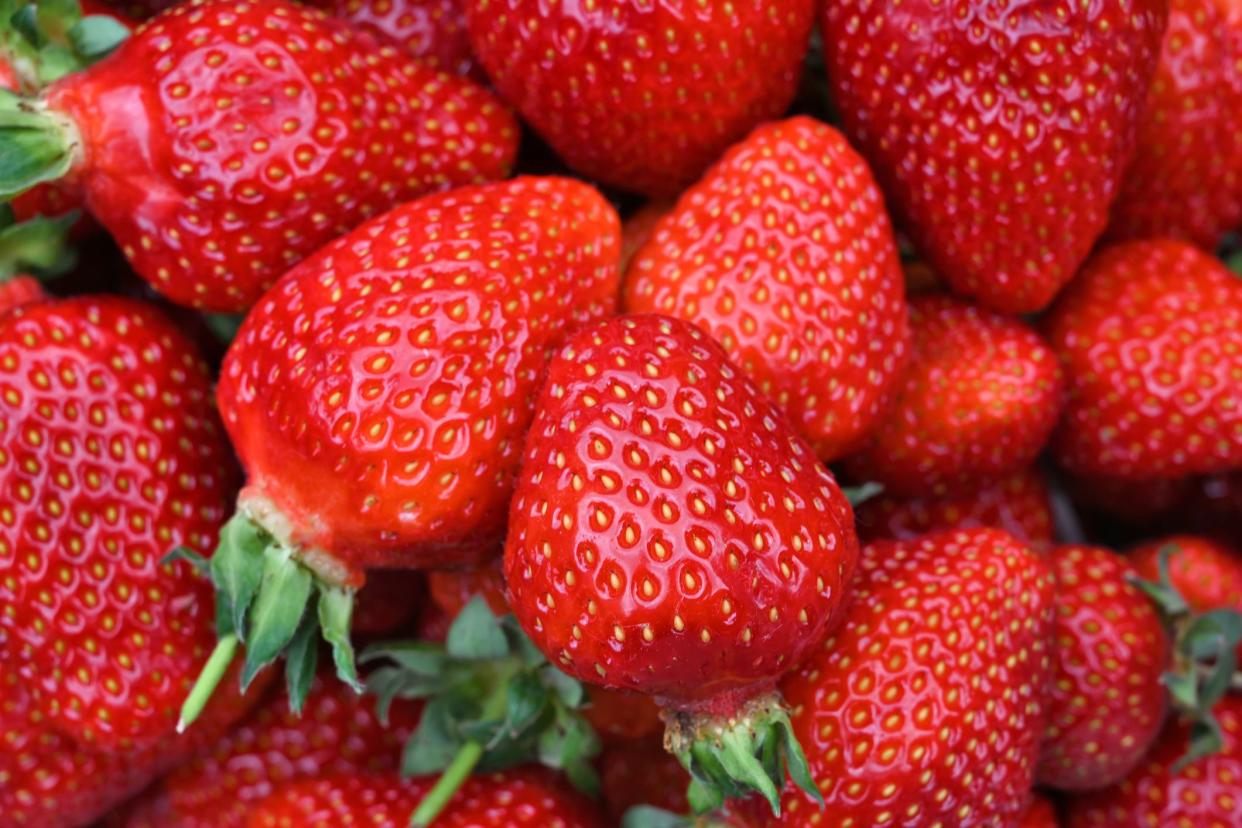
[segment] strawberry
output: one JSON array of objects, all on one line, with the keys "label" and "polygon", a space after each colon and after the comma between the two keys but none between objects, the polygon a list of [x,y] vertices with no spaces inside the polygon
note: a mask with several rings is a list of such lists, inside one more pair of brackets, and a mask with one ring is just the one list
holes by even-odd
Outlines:
[{"label": "strawberry", "polygon": [[572,168],[590,178],[652,196],[672,196],[696,179],[725,149],[763,121],[780,116],[794,96],[813,21],[815,0],[787,0],[777,6],[764,0],[734,0],[729,3],[696,3],[692,9],[679,0],[655,0],[643,3],[549,3],[542,0],[463,0],[474,52],[502,94]]},{"label": "strawberry", "polygon": [[353,25],[400,45],[410,54],[438,70],[482,79],[483,73],[476,63],[471,49],[462,0],[311,0],[310,4],[346,20]]},{"label": "strawberry", "polygon": [[[334,828],[358,825],[393,826],[404,824],[406,816],[431,785],[427,778],[402,781],[395,776],[350,774],[322,778],[279,789],[256,809],[247,823],[248,828]],[[522,769],[474,777],[463,785],[455,799],[433,824],[438,828],[603,828],[605,823],[592,804],[549,774]]]},{"label": "strawberry", "polygon": [[1224,747],[1220,753],[1197,760],[1185,767],[1178,766],[1184,750],[1189,728],[1180,720],[1172,720],[1150,753],[1126,779],[1105,790],[1084,794],[1073,799],[1067,807],[1069,828],[1134,828],[1138,826],[1160,826],[1196,828],[1228,828],[1242,824],[1242,796],[1238,796],[1238,780],[1242,779],[1242,696],[1227,696],[1218,704],[1217,713],[1221,726]]},{"label": "strawberry", "polygon": [[825,815],[848,814],[858,826],[900,825],[904,828],[996,826],[1015,824],[1028,807],[1044,717],[1044,692],[1051,675],[1049,643],[1052,620],[1053,583],[1046,561],[1004,533],[988,528],[930,534],[910,541],[883,541],[864,547],[846,620],[782,686],[786,697],[796,711],[793,729],[806,747],[812,770],[828,804],[824,815],[801,793],[787,790],[784,814],[767,825],[797,827],[820,825]]},{"label": "strawberry", "polygon": [[856,447],[876,422],[894,394],[910,342],[899,259],[881,196],[864,162],[837,131],[803,116],[762,126],[726,154],[656,227],[651,240],[638,251],[627,272],[624,305],[629,312],[655,312],[692,322],[721,342],[731,359],[785,410],[822,459],[831,460]]},{"label": "strawberry", "polygon": [[1187,239],[1210,251],[1216,247],[1225,232],[1242,226],[1242,136],[1237,127],[1237,113],[1242,107],[1242,4],[1236,0],[1171,0],[1163,47],[1138,126],[1137,147],[1114,208],[1109,235],[1116,238],[1146,238],[1175,237]]},{"label": "strawberry", "polygon": [[259,708],[202,755],[179,767],[146,792],[123,824],[127,828],[243,828],[253,808],[276,789],[323,774],[393,772],[398,768],[404,741],[418,724],[420,704],[396,701],[390,709],[387,725],[377,718],[373,699],[357,697],[347,686],[322,675],[312,682],[300,717],[290,711],[287,691],[272,694]]},{"label": "strawberry", "polygon": [[1036,469],[1027,469],[962,493],[938,498],[927,497],[901,498],[883,495],[870,499],[855,507],[859,536],[866,541],[887,539],[908,540],[924,534],[951,529],[990,527],[1004,530],[1013,537],[1037,549],[1049,548],[1054,540],[1054,518],[1048,485]]},{"label": "strawberry", "polygon": [[468,564],[493,554],[499,537],[544,361],[566,329],[612,311],[617,291],[618,217],[594,189],[567,179],[522,179],[435,195],[396,209],[341,238],[290,271],[248,316],[225,359],[217,394],[226,426],[249,477],[212,564],[212,578],[227,612],[216,656],[188,701],[182,719],[188,725],[240,641],[247,643],[244,682],[288,649],[290,670],[312,649],[317,627],[333,645],[339,676],[356,685],[348,629],[354,594],[369,568],[421,568]]},{"label": "strawberry", "polygon": [[1042,796],[1036,794],[1030,807],[1018,825],[1018,828],[1059,828],[1060,824],[1052,804]]},{"label": "strawberry", "polygon": [[421,607],[425,602],[425,584],[421,573],[407,570],[385,570],[373,574],[358,592],[352,626],[354,632],[376,634],[393,632],[408,625],[418,616]]},{"label": "strawberry", "polygon": [[622,744],[660,734],[663,730],[659,707],[650,696],[628,691],[611,689],[591,684],[588,689],[589,703],[581,712],[605,744],[610,745]]},{"label": "strawberry", "polygon": [[1037,775],[1040,784],[1065,790],[1092,790],[1116,783],[1134,768],[1158,735],[1168,706],[1161,678],[1169,660],[1170,647],[1159,613],[1144,593],[1127,580],[1134,572],[1123,558],[1108,550],[1085,546],[1064,546],[1053,550],[1051,562],[1057,580],[1054,675],[1048,696],[1049,714]]},{"label": "strawberry", "polygon": [[849,505],[830,474],[775,406],[729,362],[722,347],[688,323],[652,315],[636,315],[598,323],[575,334],[552,361],[528,439],[520,480],[511,508],[504,566],[514,612],[536,645],[562,670],[584,680],[657,697],[668,725],[666,743],[696,779],[697,808],[758,789],[774,806],[786,763],[796,782],[814,792],[774,683],[818,643],[839,612],[858,551]]},{"label": "strawberry", "polygon": [[674,813],[684,813],[690,809],[685,795],[689,778],[675,757],[666,752],[658,738],[647,738],[615,743],[604,752],[599,760],[603,800],[608,814],[616,824],[634,806],[646,805]]},{"label": "strawberry", "polygon": [[[172,709],[204,662],[212,637],[210,591],[183,566],[159,563],[168,546],[182,543],[206,551],[214,544],[235,483],[234,466],[211,400],[207,368],[181,333],[150,306],[120,298],[82,297],[58,302],[35,300],[0,316],[0,607],[0,664],[4,665],[3,754],[12,765],[0,766],[0,811],[15,825],[70,825],[88,821],[194,748],[193,742],[174,738]],[[223,698],[201,737],[208,738],[242,712],[248,701]]]},{"label": "strawberry", "polygon": [[1073,473],[1134,479],[1159,479],[1229,470],[1242,465],[1242,411],[1237,392],[1242,376],[1242,283],[1213,258],[1184,243],[1166,240],[1124,243],[1105,250],[1094,258],[1045,319],[1046,332],[1065,369],[1069,400],[1053,443],[1058,461]]},{"label": "strawberry", "polygon": [[334,237],[394,205],[427,192],[506,175],[512,163],[517,133],[512,118],[488,92],[466,79],[446,76],[318,11],[284,0],[194,0],[153,19],[105,60],[59,81],[35,100],[0,96],[9,126],[0,131],[0,148],[8,162],[0,168],[0,193],[15,195],[42,181],[63,179],[82,190],[88,208],[114,237],[137,272],[171,300],[206,310],[237,311],[250,306],[284,271]]},{"label": "strawberry", "polygon": [[1135,127],[1160,47],[1167,10],[1164,0],[1087,4],[1063,2],[1026,4],[972,0],[951,6],[920,0],[894,14],[888,4],[843,0],[824,4],[822,27],[831,91],[847,132],[870,162],[889,199],[923,256],[957,291],[1001,312],[1022,313],[1041,310],[1076,272],[1102,231],[1134,143]]},{"label": "strawberry", "polygon": [[1061,405],[1062,379],[1054,354],[1038,335],[1023,323],[943,295],[917,296],[909,302],[913,344],[909,367],[898,386],[896,402],[871,433],[869,441],[860,452],[848,458],[844,467],[856,478],[880,483],[888,494],[904,497],[942,497],[1027,468],[1038,455],[1055,423]]},{"label": "strawberry", "polygon": [[622,229],[622,240],[620,262],[622,274],[626,271],[635,254],[649,241],[659,223],[673,208],[673,203],[665,200],[655,200],[649,202],[625,219]]},{"label": "strawberry", "polygon": [[427,573],[427,582],[430,598],[441,611],[451,618],[456,617],[472,598],[481,594],[494,614],[501,615],[510,612],[507,598],[501,559],[497,558],[477,566],[451,570],[432,570]]}]

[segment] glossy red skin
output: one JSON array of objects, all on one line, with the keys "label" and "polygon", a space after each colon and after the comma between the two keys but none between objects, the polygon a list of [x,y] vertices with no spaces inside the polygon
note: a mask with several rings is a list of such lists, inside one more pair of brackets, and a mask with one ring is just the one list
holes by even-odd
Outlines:
[{"label": "glossy red skin", "polygon": [[545,2],[541,0],[464,0],[473,50],[500,92],[571,167],[590,178],[651,196],[673,196],[696,179],[726,148],[743,137],[756,125],[781,115],[793,99],[814,18],[815,0],[787,0],[779,4],[758,0],[687,4],[678,0],[598,4]]},{"label": "glossy red skin", "polygon": [[960,293],[1002,312],[1025,313],[1042,309],[1078,269],[1107,223],[1109,209],[1134,145],[1135,126],[1159,51],[1166,13],[1165,0],[1084,4],[1061,0],[1032,4],[969,0],[949,9],[937,0],[904,1],[899,9],[863,0],[824,3],[822,29],[833,100],[854,145],[869,159],[894,211],[924,257]]},{"label": "glossy red skin", "polygon": [[1054,519],[1048,486],[1042,475],[1035,469],[1027,469],[969,491],[940,498],[899,498],[881,494],[854,507],[859,537],[866,542],[877,540],[910,540],[926,533],[955,529],[991,527],[1001,530],[1037,549],[1049,548],[1054,540]]},{"label": "glossy red skin", "polygon": [[1130,828],[1147,825],[1174,828],[1232,828],[1242,822],[1242,797],[1238,793],[1238,780],[1242,778],[1242,696],[1229,695],[1213,709],[1223,731],[1224,748],[1221,752],[1193,763],[1179,774],[1172,773],[1172,767],[1185,753],[1189,737],[1187,725],[1178,720],[1171,721],[1158,742],[1140,765],[1122,782],[1105,790],[1083,795],[1071,800],[1067,810],[1067,828]]},{"label": "glossy red skin", "polygon": [[1237,392],[1242,375],[1242,282],[1217,260],[1182,242],[1146,241],[1120,244],[1097,254],[1044,320],[1047,337],[1064,366],[1069,398],[1052,446],[1058,462],[1074,473],[1134,479],[1167,479],[1242,467],[1242,411]]},{"label": "glossy red skin", "polygon": [[1053,551],[1051,561],[1057,580],[1054,673],[1048,696],[1049,716],[1036,777],[1040,785],[1077,792],[1102,788],[1120,781],[1137,765],[1160,731],[1167,708],[1166,691],[1160,679],[1169,663],[1170,645],[1160,616],[1151,600],[1128,580],[1136,574],[1124,558],[1102,547],[1062,546]]},{"label": "glossy red skin", "polygon": [[[432,570],[427,573],[429,596],[436,606],[450,618],[455,618],[466,605],[476,596],[482,596],[493,613],[497,615],[505,615],[510,612],[503,572],[501,556],[476,566],[450,570]],[[501,548],[497,544],[492,550],[499,553]]]},{"label": "glossy red skin", "polygon": [[313,0],[311,4],[345,20],[357,27],[381,36],[398,44],[408,52],[436,69],[481,80],[485,78],[472,53],[462,0]]},{"label": "glossy red skin", "polygon": [[567,179],[526,178],[431,196],[396,209],[328,246],[291,272],[250,313],[224,361],[217,395],[226,426],[250,478],[239,503],[266,498],[292,523],[293,544],[322,551],[356,583],[365,567],[440,568],[480,562],[495,555],[495,546],[479,542],[503,535],[505,513],[546,359],[569,329],[614,311],[618,286],[619,221],[613,209],[589,186]]},{"label": "glossy red skin", "polygon": [[1017,319],[1006,317],[944,295],[913,297],[909,304],[913,343],[909,365],[897,390],[896,401],[872,432],[866,447],[846,460],[845,467],[857,480],[882,483],[887,494],[907,497],[954,494],[1029,467],[1045,444],[1062,404],[1063,380],[1054,354],[1035,332]]},{"label": "glossy red skin", "polygon": [[426,586],[421,573],[404,570],[389,570],[373,573],[356,596],[355,608],[351,620],[351,630],[356,633],[372,634],[393,633],[409,626],[418,616],[426,600]]},{"label": "glossy red skin", "polygon": [[245,720],[199,756],[170,773],[148,791],[122,824],[126,828],[242,828],[259,802],[285,786],[328,774],[396,772],[405,741],[417,726],[422,704],[398,700],[391,707],[388,727],[378,721],[374,697],[358,695],[334,678],[319,676],[312,685],[301,718],[290,711],[285,691],[275,692]]},{"label": "glossy red skin", "polygon": [[1242,3],[1237,0],[1170,0],[1168,25],[1161,54],[1138,128],[1137,147],[1116,203],[1109,235],[1117,239],[1175,237],[1188,239],[1208,251],[1214,250],[1223,234],[1242,225],[1242,132],[1238,129],[1237,114],[1242,108]]},{"label": "glossy red skin", "polygon": [[1017,828],[1059,828],[1059,823],[1056,812],[1051,803],[1043,797],[1036,793],[1031,806],[1018,824]]},{"label": "glossy red skin", "polygon": [[209,371],[184,335],[151,305],[111,296],[26,304],[0,318],[0,584],[0,656],[32,670],[28,692],[52,725],[73,739],[109,750],[132,750],[164,740],[172,733],[178,708],[215,642],[211,586],[184,564],[159,565],[165,554],[182,544],[204,555],[213,550],[237,482],[236,467],[212,402]]},{"label": "glossy red skin", "polygon": [[514,612],[531,639],[563,670],[588,682],[658,696],[663,706],[731,710],[734,702],[766,690],[822,638],[841,606],[858,551],[850,507],[832,477],[773,404],[729,362],[719,345],[690,324],[650,314],[610,319],[578,332],[550,363],[510,514],[504,566]]},{"label": "glossy red skin", "polygon": [[41,283],[33,277],[19,274],[6,280],[0,279],[0,316],[9,310],[33,302],[42,300],[45,296]]},{"label": "glossy red skin", "polygon": [[[247,824],[248,828],[334,828],[369,825],[404,825],[423,796],[429,791],[436,778],[424,777],[404,781],[393,775],[364,776],[355,774],[313,780],[281,789],[257,808]],[[521,769],[468,778],[435,821],[435,828],[605,828],[605,823],[593,805],[552,774],[534,770]]]},{"label": "glossy red skin", "polygon": [[874,543],[864,547],[846,620],[801,667],[781,683],[794,717],[794,727],[828,807],[823,813],[805,794],[787,787],[780,817],[768,817],[766,825],[804,828],[848,814],[859,825],[899,824],[904,828],[999,826],[1014,824],[1028,807],[1045,711],[1044,692],[1051,675],[1050,640],[1053,606],[1053,580],[1045,559],[1000,531],[973,529],[927,535],[917,540]]},{"label": "glossy red skin", "polygon": [[733,148],[679,199],[628,267],[623,304],[628,312],[659,313],[694,323],[720,341],[732,360],[779,404],[825,462],[858,447],[893,398],[910,345],[899,258],[881,195],[864,161],[835,129],[802,116],[762,126]]},{"label": "glossy red skin", "polygon": [[634,806],[649,805],[676,814],[691,813],[685,794],[691,778],[674,756],[666,751],[659,736],[613,744],[599,757],[598,766],[602,789],[602,798],[608,815],[616,825],[625,813]]},{"label": "glossy red skin", "polygon": [[60,81],[45,94],[48,106],[77,124],[83,152],[71,175],[84,193],[87,206],[117,241],[138,274],[171,300],[202,309],[231,312],[248,308],[286,270],[330,240],[403,201],[452,186],[501,178],[510,171],[518,130],[510,114],[490,93],[468,80],[439,74],[412,58],[316,10],[282,0],[257,3],[232,0],[198,0],[178,6],[148,23],[106,60]]}]

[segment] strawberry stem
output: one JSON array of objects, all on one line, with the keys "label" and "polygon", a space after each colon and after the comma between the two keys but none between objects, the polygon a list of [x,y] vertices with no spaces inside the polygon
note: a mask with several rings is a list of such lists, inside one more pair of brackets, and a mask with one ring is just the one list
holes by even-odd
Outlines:
[{"label": "strawberry stem", "polygon": [[[437,780],[434,786],[419,803],[410,820],[410,828],[424,828],[432,823],[443,810],[483,757],[486,748],[479,741],[469,741],[461,746],[448,766]],[[507,696],[506,692],[493,692],[486,704],[482,715],[486,719],[494,719],[503,715]]]},{"label": "strawberry stem", "polygon": [[184,732],[199,716],[233,660],[240,642],[236,635],[230,634],[221,637],[182,706],[177,727],[178,734]]}]

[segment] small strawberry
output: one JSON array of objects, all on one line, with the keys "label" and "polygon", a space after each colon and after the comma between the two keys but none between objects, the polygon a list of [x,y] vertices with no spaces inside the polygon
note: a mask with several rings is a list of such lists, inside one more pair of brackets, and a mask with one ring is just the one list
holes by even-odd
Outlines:
[{"label": "small strawberry", "polygon": [[476,63],[471,49],[462,0],[311,0],[311,4],[345,20],[353,25],[398,44],[410,54],[438,70],[482,79],[483,73]]},{"label": "small strawberry", "polygon": [[522,627],[557,666],[580,679],[655,696],[668,723],[667,744],[693,776],[696,809],[758,789],[774,805],[787,768],[799,785],[814,792],[774,683],[819,642],[842,607],[857,551],[850,507],[832,477],[775,406],[729,362],[722,348],[687,322],[639,314],[599,323],[576,334],[552,361],[528,439],[520,481],[511,508],[504,564],[513,607]]},{"label": "small strawberry", "polygon": [[1109,236],[1134,239],[1170,237],[1186,238],[1211,252],[1226,232],[1242,225],[1242,132],[1238,129],[1237,114],[1242,108],[1242,4],[1236,0],[1171,0],[1163,47],[1138,126],[1137,147],[1114,207]]},{"label": "small strawberry", "polygon": [[[248,821],[247,828],[337,828],[344,826],[397,826],[405,823],[407,815],[431,787],[431,779],[402,780],[393,775],[346,774],[326,777],[280,788],[257,808]],[[606,825],[594,805],[549,774],[525,769],[517,769],[470,778],[434,824],[435,828],[602,828]],[[419,827],[429,823],[413,823]]]},{"label": "small strawberry", "polygon": [[863,450],[847,459],[844,467],[856,478],[880,483],[890,495],[909,497],[942,497],[1024,469],[1037,457],[1055,423],[1061,405],[1062,379],[1054,354],[1038,335],[1023,323],[943,295],[917,296],[909,301],[913,343],[909,366],[898,386],[896,402],[881,419]]},{"label": "small strawberry", "polygon": [[895,393],[909,345],[901,268],[881,196],[864,162],[837,131],[803,116],[761,127],[727,153],[663,218],[627,270],[624,303],[629,312],[655,312],[692,322],[717,339],[734,362],[781,406],[823,460],[832,460],[857,447],[876,422]]},{"label": "small strawberry", "polygon": [[33,101],[10,95],[0,97],[8,126],[0,129],[0,149],[10,161],[0,174],[0,193],[15,195],[41,182],[60,178],[83,192],[88,208],[116,240],[139,274],[173,301],[207,310],[236,311],[250,306],[286,270],[326,242],[376,214],[420,194],[505,175],[512,164],[517,132],[512,118],[488,92],[466,79],[446,76],[324,14],[286,0],[192,0],[148,22],[105,61],[62,79]]},{"label": "small strawberry", "polygon": [[389,710],[386,725],[377,718],[373,699],[358,696],[346,686],[324,675],[312,682],[300,716],[290,712],[287,691],[272,694],[261,706],[212,747],[166,776],[144,794],[123,823],[126,828],[243,828],[256,805],[276,789],[317,775],[358,772],[387,773],[398,769],[403,744],[418,723],[421,704],[396,701]]},{"label": "small strawberry", "polygon": [[1171,583],[1195,612],[1205,612],[1225,608],[1242,613],[1242,554],[1209,539],[1185,535],[1180,535],[1143,543],[1129,552],[1131,563],[1140,576],[1150,581],[1160,580],[1159,560],[1162,550],[1169,549],[1168,570]]},{"label": "small strawberry", "polygon": [[1159,479],[1229,470],[1242,465],[1242,408],[1237,391],[1242,380],[1242,282],[1213,258],[1182,242],[1145,241],[1120,244],[1097,254],[1044,320],[1048,337],[1065,370],[1069,399],[1053,444],[1058,461],[1073,473],[1136,479]]},{"label": "small strawberry", "polygon": [[1140,825],[1164,828],[1232,828],[1242,823],[1242,796],[1238,792],[1238,784],[1242,777],[1242,696],[1227,696],[1218,704],[1217,713],[1223,738],[1223,750],[1180,767],[1188,735],[1188,726],[1180,720],[1172,720],[1150,753],[1126,779],[1108,789],[1084,794],[1071,800],[1067,809],[1069,828],[1135,828]]},{"label": "small strawberry", "polygon": [[1042,475],[1036,469],[1027,469],[967,491],[938,498],[926,497],[900,498],[884,495],[869,499],[854,508],[860,538],[866,541],[889,539],[908,540],[927,533],[955,529],[990,527],[1000,529],[1036,549],[1049,548],[1054,540],[1054,518],[1049,488]]},{"label": "small strawberry", "polygon": [[1036,793],[1031,806],[1018,824],[1017,828],[1059,828],[1060,824],[1055,810],[1049,800]]},{"label": "small strawberry", "polygon": [[794,96],[814,16],[814,0],[702,2],[688,8],[681,0],[654,0],[642,3],[549,3],[542,0],[464,0],[474,52],[503,95],[573,169],[595,180],[653,196],[672,196],[696,179],[728,146],[745,136],[755,125],[782,114]]},{"label": "small strawberry", "polygon": [[218,652],[182,711],[187,725],[240,642],[247,644],[243,683],[287,650],[290,668],[312,652],[317,629],[333,646],[340,677],[356,685],[349,635],[353,596],[369,569],[459,566],[493,555],[499,538],[545,361],[567,329],[609,313],[616,306],[619,222],[614,211],[591,187],[566,179],[522,179],[426,197],[381,216],[328,246],[288,273],[247,317],[224,362],[217,393],[227,429],[249,477],[210,567],[224,613]]},{"label": "small strawberry", "polygon": [[890,4],[856,0],[823,3],[822,29],[833,98],[848,133],[870,162],[894,209],[927,260],[957,291],[1001,312],[1022,313],[1041,310],[1076,272],[1108,221],[1108,212],[1134,144],[1135,127],[1160,48],[1166,13],[1165,0],[1081,4],[1060,0],[1031,4],[969,0],[951,5],[921,0],[894,13]]},{"label": "small strawberry", "polygon": [[[432,570],[427,572],[428,595],[438,608],[451,618],[455,618],[474,596],[482,596],[493,613],[501,615],[510,612],[506,591],[501,558],[497,557],[492,560],[474,567],[468,567],[450,570]],[[501,549],[496,545],[495,552]]]},{"label": "small strawberry", "polygon": [[[914,540],[875,543],[864,547],[846,620],[781,687],[796,712],[793,729],[806,747],[812,773],[824,794],[828,815],[848,815],[857,826],[899,825],[905,828],[1000,826],[1016,824],[1029,805],[1045,711],[1044,693],[1051,676],[1049,644],[1052,625],[1053,582],[1045,560],[999,530],[975,529],[932,534]],[[791,828],[824,824],[824,815],[804,795],[788,789],[783,815],[766,824]]]},{"label": "small strawberry", "polygon": [[616,824],[633,807],[645,805],[676,814],[688,812],[689,804],[686,798],[686,789],[690,779],[676,758],[665,751],[659,738],[647,738],[615,743],[604,752],[598,761],[602,786],[602,797],[608,814]]},{"label": "small strawberry", "polygon": [[1057,580],[1054,673],[1048,696],[1049,715],[1036,776],[1041,785],[1072,791],[1098,789],[1118,782],[1137,765],[1160,732],[1167,706],[1162,677],[1169,660],[1170,646],[1160,615],[1144,593],[1128,581],[1134,572],[1123,558],[1108,550],[1085,546],[1064,546],[1053,550],[1051,562]]}]

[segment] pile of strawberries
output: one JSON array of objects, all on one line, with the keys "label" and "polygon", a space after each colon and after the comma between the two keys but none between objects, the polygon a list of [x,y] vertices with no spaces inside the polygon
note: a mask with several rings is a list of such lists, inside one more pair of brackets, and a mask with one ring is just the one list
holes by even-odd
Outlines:
[{"label": "pile of strawberries", "polygon": [[0,828],[277,828],[414,825],[441,828],[1237,828],[1242,810],[1242,0],[307,0],[0,0]]}]

